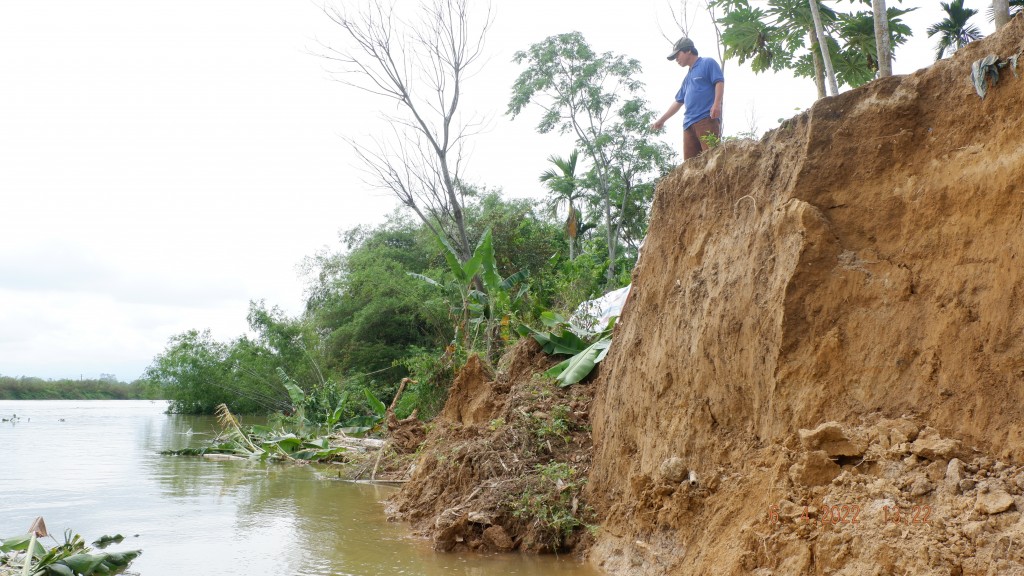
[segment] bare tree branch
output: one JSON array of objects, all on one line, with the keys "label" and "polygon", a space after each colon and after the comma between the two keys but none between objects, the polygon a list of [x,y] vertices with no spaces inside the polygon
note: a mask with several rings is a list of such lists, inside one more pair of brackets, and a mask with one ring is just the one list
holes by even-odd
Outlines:
[{"label": "bare tree branch", "polygon": [[338,48],[322,43],[322,57],[338,66],[333,71],[338,82],[396,103],[400,113],[383,116],[392,129],[387,142],[374,139],[372,148],[353,137],[346,138],[364,164],[375,186],[388,190],[435,232],[439,228],[466,260],[472,252],[463,217],[464,196],[461,188],[465,141],[483,128],[485,122],[472,118],[465,121],[459,116],[464,80],[474,71],[483,54],[484,40],[493,20],[489,3],[482,19],[475,18],[469,9],[469,0],[428,0],[420,5],[412,20],[407,21],[396,16],[396,7],[381,0],[363,0],[356,9],[346,0],[342,7],[324,5],[321,10],[341,29],[344,43]]}]

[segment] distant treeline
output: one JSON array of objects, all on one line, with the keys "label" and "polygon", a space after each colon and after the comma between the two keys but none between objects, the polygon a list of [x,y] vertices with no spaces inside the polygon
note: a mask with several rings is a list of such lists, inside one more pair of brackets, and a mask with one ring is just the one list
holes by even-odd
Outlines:
[{"label": "distant treeline", "polygon": [[14,377],[0,376],[0,400],[48,400],[71,399],[85,400],[100,399],[162,399],[162,392],[158,387],[140,380],[132,383],[125,383],[112,379],[90,379],[74,380],[70,379],[48,380],[31,377]]}]

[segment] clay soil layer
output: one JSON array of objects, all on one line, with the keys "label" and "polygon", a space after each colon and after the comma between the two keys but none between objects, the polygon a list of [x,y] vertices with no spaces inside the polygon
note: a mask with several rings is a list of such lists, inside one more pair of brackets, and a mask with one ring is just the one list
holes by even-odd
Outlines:
[{"label": "clay soil layer", "polygon": [[[816,104],[757,142],[728,143],[677,169],[658,187],[649,233],[592,409],[594,456],[589,495],[602,523],[591,560],[613,574],[1024,574],[1024,417],[1024,221],[1024,82],[1006,66],[983,100],[971,82],[971,63],[992,53],[1004,60],[1024,51],[1024,18],[1018,17],[999,32],[916,74],[879,80]],[[674,457],[703,480],[696,490],[665,479],[659,470]]]}]

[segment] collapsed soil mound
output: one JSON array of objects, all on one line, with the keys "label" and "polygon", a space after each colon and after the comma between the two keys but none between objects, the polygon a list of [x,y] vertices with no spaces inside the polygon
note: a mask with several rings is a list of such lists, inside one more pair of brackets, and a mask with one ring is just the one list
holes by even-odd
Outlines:
[{"label": "collapsed soil mound", "polygon": [[393,519],[408,521],[418,533],[432,540],[437,551],[459,550],[551,552],[573,548],[589,535],[585,525],[593,519],[591,510],[581,499],[582,486],[589,472],[592,450],[589,428],[589,409],[593,396],[594,386],[578,385],[564,390],[540,374],[557,362],[542,351],[532,337],[519,342],[501,361],[496,375],[476,357],[471,357],[452,385],[445,409],[432,423],[408,484],[388,503],[387,514]]},{"label": "collapsed soil mound", "polygon": [[[678,168],[658,188],[644,250],[598,386],[591,419],[596,447],[588,491],[602,526],[590,559],[614,574],[1023,574],[1024,390],[1024,232],[1024,82],[1006,66],[982,100],[971,82],[971,64],[991,53],[1004,60],[1024,51],[1024,18],[1019,16],[993,36],[959,50],[955,57],[908,76],[886,78],[818,103],[757,142],[730,142]],[[695,471],[697,485],[666,471],[675,468]]]}]

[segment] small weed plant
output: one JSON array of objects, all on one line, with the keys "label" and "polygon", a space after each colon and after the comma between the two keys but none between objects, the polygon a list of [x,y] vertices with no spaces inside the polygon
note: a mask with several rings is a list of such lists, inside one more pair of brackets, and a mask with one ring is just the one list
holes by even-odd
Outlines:
[{"label": "small weed plant", "polygon": [[545,400],[551,397],[554,393],[554,378],[546,377],[541,374],[534,374],[524,391],[532,398],[541,400]]},{"label": "small weed plant", "polygon": [[698,137],[709,149],[714,148],[721,144],[722,138],[716,134],[712,132],[708,132]]},{"label": "small weed plant", "polygon": [[571,441],[571,424],[568,418],[571,411],[569,407],[565,405],[556,405],[551,409],[551,414],[546,417],[537,418],[536,416],[531,417],[534,422],[534,432],[538,440],[544,441],[554,438],[560,439],[567,444]]},{"label": "small weed plant", "polygon": [[572,533],[582,527],[588,527],[583,517],[591,513],[590,508],[579,503],[579,495],[585,483],[584,479],[580,478],[577,470],[567,463],[558,462],[536,465],[527,488],[518,495],[511,504],[512,513],[514,517],[535,523],[540,530],[542,542],[553,550],[561,550]]}]

